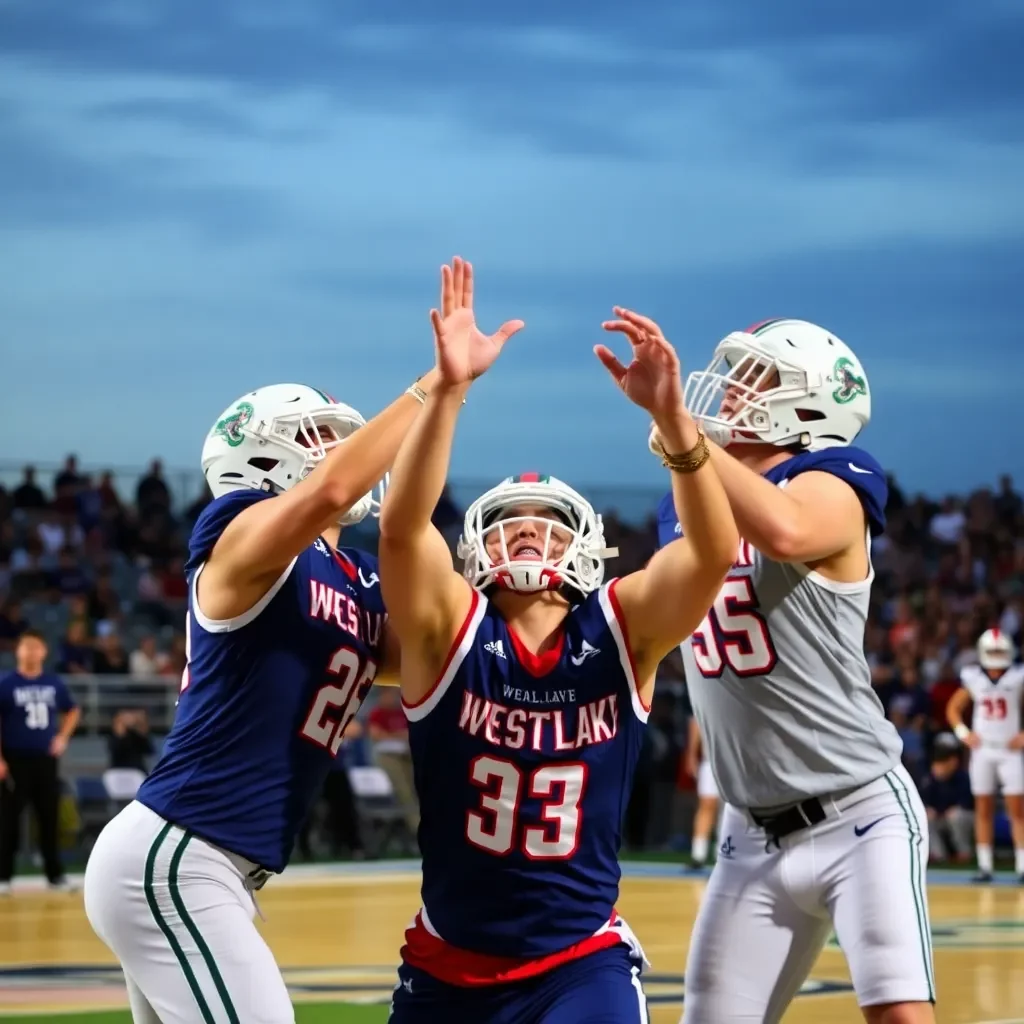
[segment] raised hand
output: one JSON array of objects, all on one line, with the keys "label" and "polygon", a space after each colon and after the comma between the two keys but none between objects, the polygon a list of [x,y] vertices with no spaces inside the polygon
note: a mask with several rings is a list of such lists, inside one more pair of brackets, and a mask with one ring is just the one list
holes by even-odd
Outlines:
[{"label": "raised hand", "polygon": [[525,325],[521,320],[508,320],[492,335],[486,335],[477,328],[473,311],[473,267],[468,261],[455,257],[450,265],[443,266],[441,272],[441,310],[431,309],[430,314],[435,340],[436,364],[440,383],[450,386],[466,384],[483,374],[493,364],[506,341]]},{"label": "raised hand", "polygon": [[617,305],[613,310],[618,319],[604,322],[602,326],[606,331],[622,333],[629,339],[634,357],[627,367],[622,363],[606,345],[595,345],[594,352],[629,399],[650,412],[654,418],[671,414],[683,407],[683,389],[678,356],[655,321]]}]

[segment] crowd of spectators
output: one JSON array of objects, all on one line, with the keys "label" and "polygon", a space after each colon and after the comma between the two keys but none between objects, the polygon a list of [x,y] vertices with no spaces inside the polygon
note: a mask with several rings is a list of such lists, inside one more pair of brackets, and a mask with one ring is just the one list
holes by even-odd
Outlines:
[{"label": "crowd of spectators", "polygon": [[[158,459],[138,481],[132,500],[120,491],[114,473],[85,473],[71,455],[48,488],[41,487],[31,466],[17,485],[0,488],[0,669],[8,667],[15,638],[28,627],[42,631],[49,641],[53,669],[70,676],[107,675],[162,678],[176,688],[186,661],[183,628],[187,592],[183,570],[189,532],[210,494],[177,508]],[[953,792],[939,777],[961,767],[944,734],[946,704],[958,685],[958,670],[975,659],[974,642],[982,630],[996,624],[1020,644],[1024,615],[1024,507],[1008,476],[994,488],[937,501],[921,496],[910,498],[890,479],[887,533],[874,543],[875,582],[866,648],[878,695],[903,738],[906,765],[925,790]],[[664,680],[651,717],[648,741],[626,827],[627,841],[634,846],[665,845],[673,839],[672,795],[693,786],[682,767],[688,711],[679,660],[669,658],[662,668]],[[409,800],[408,758],[401,719],[385,704],[368,718],[367,737],[400,793]],[[656,531],[653,515],[645,522],[629,523],[610,511],[604,516],[608,543],[621,549],[613,570],[618,576],[641,566],[655,549]],[[461,527],[461,512],[447,494],[434,519],[452,545]],[[112,722],[111,747],[126,756],[124,734],[138,731],[139,721],[122,717]],[[963,822],[950,829],[950,857],[962,856]],[[357,531],[357,545],[374,545],[372,528]],[[659,494],[652,492],[652,514]]]}]

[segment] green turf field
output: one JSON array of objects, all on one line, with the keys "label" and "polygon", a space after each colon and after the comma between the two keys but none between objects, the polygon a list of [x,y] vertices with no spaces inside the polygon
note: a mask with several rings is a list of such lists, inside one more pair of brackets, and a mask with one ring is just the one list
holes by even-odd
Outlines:
[{"label": "green turf field", "polygon": [[[388,1007],[383,1005],[363,1005],[334,1003],[296,1004],[296,1024],[385,1024],[388,1016]],[[49,1012],[42,1014],[19,1016],[0,1016],[2,1024],[41,1024],[43,1020],[57,1024],[131,1024],[130,1012],[125,1011],[104,1011],[92,1013],[76,1013],[60,1014]]]}]

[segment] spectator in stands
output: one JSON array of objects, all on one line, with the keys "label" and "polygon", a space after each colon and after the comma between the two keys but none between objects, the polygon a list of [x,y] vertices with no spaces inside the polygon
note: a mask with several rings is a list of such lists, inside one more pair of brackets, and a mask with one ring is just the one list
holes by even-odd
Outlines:
[{"label": "spectator in stands", "polygon": [[89,637],[87,623],[82,619],[72,619],[67,626],[64,639],[59,646],[56,669],[59,673],[73,675],[93,673],[95,653]]},{"label": "spectator in stands", "polygon": [[41,555],[46,558],[55,557],[60,550],[68,546],[75,547],[75,534],[69,536],[65,523],[55,509],[51,507],[43,510],[38,518],[35,529],[35,534],[41,546]]},{"label": "spectator in stands", "polygon": [[994,500],[996,511],[1001,522],[1005,525],[1012,528],[1017,520],[1024,512],[1024,505],[1020,496],[1014,491],[1012,477],[1008,474],[1000,477],[999,486],[999,491]]},{"label": "spectator in stands", "polygon": [[903,655],[886,707],[887,714],[899,731],[904,747],[903,757],[904,765],[915,779],[920,778],[925,759],[928,721],[931,713],[931,704],[927,693],[923,688],[916,661],[909,652]]},{"label": "spectator in stands", "polygon": [[137,580],[135,609],[138,613],[156,627],[161,627],[171,624],[172,618],[167,608],[162,604],[163,592],[160,578],[154,570],[150,559],[143,556],[139,560],[140,573]]},{"label": "spectator in stands", "polygon": [[417,834],[419,819],[418,803],[413,778],[412,760],[409,748],[407,720],[401,706],[399,688],[390,686],[380,688],[378,698],[368,717],[368,733],[373,745],[374,760],[385,772],[391,781],[396,799],[405,812],[407,826],[413,837]]},{"label": "spectator in stands", "polygon": [[98,633],[95,643],[96,648],[93,669],[94,673],[101,675],[128,674],[128,659],[121,641],[120,637],[112,627],[98,629]]},{"label": "spectator in stands", "polygon": [[37,511],[46,507],[48,503],[44,493],[36,481],[36,472],[33,466],[29,465],[24,468],[22,481],[12,494],[12,504],[14,508],[30,512]]},{"label": "spectator in stands", "polygon": [[136,505],[139,516],[144,519],[149,518],[153,512],[168,512],[171,507],[171,498],[169,489],[163,476],[163,468],[161,459],[154,459],[147,474],[139,481],[136,492]]},{"label": "spectator in stands", "polygon": [[957,546],[963,535],[966,522],[966,518],[959,500],[953,496],[948,496],[944,500],[939,511],[931,519],[929,526],[929,534],[931,538],[942,550]]},{"label": "spectator in stands", "polygon": [[113,584],[112,575],[108,570],[98,574],[95,582],[88,595],[88,613],[91,619],[96,622],[107,621],[115,621],[119,618],[121,609],[121,599]]},{"label": "spectator in stands", "polygon": [[50,575],[51,585],[54,591],[63,596],[68,596],[87,593],[90,589],[90,582],[82,569],[81,561],[74,549],[69,547],[64,547],[59,554],[57,566]]},{"label": "spectator in stands", "polygon": [[160,586],[162,602],[172,617],[178,621],[182,621],[185,615],[188,593],[188,586],[185,574],[183,561],[179,556],[170,560],[160,575]]},{"label": "spectator in stands", "polygon": [[87,534],[100,523],[102,515],[102,497],[98,488],[94,486],[90,475],[84,475],[76,497],[77,505],[77,517],[80,528]]},{"label": "spectator in stands", "polygon": [[16,649],[16,670],[0,678],[0,894],[9,893],[19,844],[21,816],[30,805],[37,818],[40,850],[49,885],[52,889],[68,889],[58,848],[59,779],[57,766],[78,723],[80,711],[61,677],[44,672],[47,650],[42,634],[27,630],[19,639]]},{"label": "spectator in stands", "polygon": [[146,634],[140,638],[138,646],[129,656],[129,671],[132,676],[145,678],[150,677],[155,677],[164,673],[170,663],[167,655],[159,651],[156,638],[151,634]]},{"label": "spectator in stands", "polygon": [[928,816],[930,836],[930,859],[938,864],[951,858],[958,863],[967,863],[971,858],[973,822],[973,803],[968,775],[962,766],[960,742],[951,733],[945,732],[935,737],[930,770],[921,783],[920,792]]},{"label": "spectator in stands", "polygon": [[116,769],[134,769],[149,773],[147,760],[154,752],[154,746],[150,736],[148,718],[145,711],[140,709],[122,709],[115,713],[112,723],[112,730],[108,742],[110,767]]},{"label": "spectator in stands", "polygon": [[23,615],[21,602],[14,598],[9,598],[0,607],[0,652],[13,651],[18,637],[28,630],[29,624]]}]

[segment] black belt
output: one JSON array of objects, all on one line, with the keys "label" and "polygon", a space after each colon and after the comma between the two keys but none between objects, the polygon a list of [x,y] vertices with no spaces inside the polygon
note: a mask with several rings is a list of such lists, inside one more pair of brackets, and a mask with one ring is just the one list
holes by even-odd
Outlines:
[{"label": "black belt", "polygon": [[261,867],[257,867],[248,873],[246,877],[251,884],[251,888],[256,891],[260,890],[275,873],[268,869]]},{"label": "black belt", "polygon": [[820,799],[811,797],[796,805],[774,815],[759,815],[753,811],[749,812],[754,822],[765,831],[771,840],[776,842],[805,828],[811,827],[825,820],[826,814]]}]

